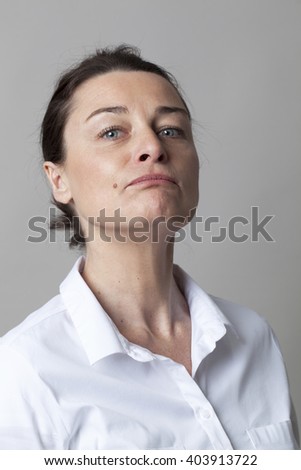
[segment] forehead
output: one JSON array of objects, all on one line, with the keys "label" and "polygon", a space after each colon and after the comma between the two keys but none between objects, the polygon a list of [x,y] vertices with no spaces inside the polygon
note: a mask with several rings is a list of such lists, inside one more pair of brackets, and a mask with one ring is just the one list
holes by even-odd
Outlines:
[{"label": "forehead", "polygon": [[87,80],[77,88],[73,96],[71,113],[87,113],[92,112],[98,106],[109,106],[124,105],[130,108],[140,104],[153,106],[162,105],[171,105],[183,107],[183,102],[175,88],[165,79],[157,74],[139,71],[115,71],[93,77]]}]

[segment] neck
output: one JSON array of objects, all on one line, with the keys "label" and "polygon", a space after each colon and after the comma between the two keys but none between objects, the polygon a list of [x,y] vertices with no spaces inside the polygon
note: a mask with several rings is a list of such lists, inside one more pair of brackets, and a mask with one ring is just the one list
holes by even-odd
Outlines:
[{"label": "neck", "polygon": [[94,294],[121,332],[127,337],[136,335],[145,336],[145,338],[171,336],[184,315],[187,315],[187,309],[186,302],[173,277],[173,243],[119,243],[114,242],[108,243],[104,242],[96,244],[87,244],[86,260],[82,275]]}]

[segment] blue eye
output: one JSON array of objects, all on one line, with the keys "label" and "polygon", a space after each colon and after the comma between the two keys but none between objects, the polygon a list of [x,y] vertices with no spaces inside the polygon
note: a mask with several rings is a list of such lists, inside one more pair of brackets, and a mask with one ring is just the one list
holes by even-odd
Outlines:
[{"label": "blue eye", "polygon": [[180,129],[172,127],[173,128],[166,128],[162,129],[159,133],[159,135],[161,135],[165,137],[177,137],[183,135],[183,131]]},{"label": "blue eye", "polygon": [[117,139],[120,135],[120,130],[116,129],[109,129],[102,132],[101,137],[109,140],[113,140]]},{"label": "blue eye", "polygon": [[113,141],[119,139],[125,135],[125,131],[121,128],[116,126],[111,126],[104,129],[100,132],[98,133],[97,137],[100,139],[111,140]]}]

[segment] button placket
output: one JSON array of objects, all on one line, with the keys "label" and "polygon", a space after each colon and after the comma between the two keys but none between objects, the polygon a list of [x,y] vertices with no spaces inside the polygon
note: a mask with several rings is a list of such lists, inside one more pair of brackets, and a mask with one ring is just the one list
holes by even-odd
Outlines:
[{"label": "button placket", "polygon": [[199,416],[200,416],[202,420],[208,420],[212,417],[212,413],[209,409],[205,408],[201,408],[199,411]]},{"label": "button placket", "polygon": [[184,367],[171,361],[167,361],[166,364],[170,372],[184,399],[194,412],[197,421],[203,432],[205,432],[209,439],[214,449],[232,449],[232,446],[226,433],[215,412],[207,398],[197,384]]}]

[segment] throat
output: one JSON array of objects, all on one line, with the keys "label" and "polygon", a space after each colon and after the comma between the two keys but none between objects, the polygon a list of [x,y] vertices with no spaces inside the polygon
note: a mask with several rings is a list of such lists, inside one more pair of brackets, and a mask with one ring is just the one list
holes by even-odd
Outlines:
[{"label": "throat", "polygon": [[120,331],[126,339],[132,343],[147,349],[153,353],[170,359],[184,366],[189,374],[192,375],[191,348],[191,323],[189,314],[183,314],[181,321],[177,321],[173,331],[169,334],[163,334],[159,331],[157,335],[154,334],[140,328],[137,330],[130,329],[126,331],[121,327]]}]

